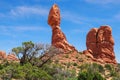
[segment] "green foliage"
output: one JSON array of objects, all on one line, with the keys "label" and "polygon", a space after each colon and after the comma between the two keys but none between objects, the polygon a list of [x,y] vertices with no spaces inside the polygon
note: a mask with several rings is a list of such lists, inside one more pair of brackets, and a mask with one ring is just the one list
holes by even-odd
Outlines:
[{"label": "green foliage", "polygon": [[77,66],[77,63],[73,63],[73,66]]},{"label": "green foliage", "polygon": [[79,52],[79,54],[83,54],[83,52]]},{"label": "green foliage", "polygon": [[[104,73],[104,69],[103,66],[96,63],[92,63],[94,64],[84,64],[79,67],[80,68],[80,72],[78,78],[78,80],[106,80],[100,75],[103,73]],[[101,74],[100,74],[100,73],[101,73]]]},{"label": "green foliage", "polygon": [[0,64],[0,70],[3,69],[3,66],[4,65]]},{"label": "green foliage", "polygon": [[66,53],[65,58],[69,58],[69,55],[67,54]]},{"label": "green foliage", "polygon": [[[49,61],[50,61],[51,58],[55,55],[62,52],[61,50],[47,44],[46,45],[42,44],[35,44],[31,41],[27,42],[23,42],[22,45],[23,46],[17,47],[12,49],[12,53],[13,52],[17,55],[20,60],[20,63],[23,65],[29,62],[30,63],[33,65],[37,65],[37,66],[41,67],[46,63]],[[47,58],[43,58],[46,57],[47,56]]]},{"label": "green foliage", "polygon": [[[58,53],[60,53],[60,51],[54,47],[49,46],[51,45],[35,44],[31,41],[28,42],[24,42],[23,41],[22,46],[14,48],[12,50],[18,57],[19,58],[22,65],[18,63],[13,62],[9,63],[9,62],[5,60],[1,65],[0,63],[0,79],[5,80],[13,80],[11,79],[20,80],[105,80],[102,76],[103,74],[106,78],[105,71],[105,70],[109,71],[107,75],[108,77],[112,77],[112,80],[120,80],[120,64],[118,64],[117,68],[116,68],[109,64],[107,64],[103,67],[102,65],[95,63],[91,64],[85,63],[79,66],[75,62],[71,63],[65,63],[65,65],[61,65],[57,63],[59,63],[59,60],[55,60],[57,61],[54,63],[51,62],[51,58]],[[77,78],[76,75],[76,70],[69,70],[70,66],[74,67],[77,66],[77,68],[80,68],[80,71]],[[76,54],[76,59],[77,59],[81,62],[85,59],[81,58],[79,58],[79,53],[77,56]],[[69,55],[67,54],[64,56],[67,58],[69,58]],[[46,60],[46,56],[45,53],[46,53],[48,58]],[[81,54],[82,54],[82,52],[78,52]],[[43,58],[44,56],[45,58],[45,59]],[[67,70],[66,68],[67,65]],[[71,51],[70,53],[72,53]]]},{"label": "green foliage", "polygon": [[80,61],[78,62],[83,62],[85,60],[82,58],[77,59]]},{"label": "green foliage", "polygon": [[54,64],[50,62],[47,63],[41,67],[31,65],[31,63],[29,63],[29,62],[23,65],[21,65],[18,63],[11,63],[5,62],[7,63],[2,64],[2,68],[0,70],[0,78],[4,80],[8,79],[9,80],[13,79],[28,80],[77,80],[75,74],[76,76],[76,72],[73,70],[68,70],[64,68],[64,67],[59,64]]},{"label": "green foliage", "polygon": [[73,63],[69,62],[66,64],[67,68],[69,68],[72,64]]},{"label": "green foliage", "polygon": [[101,75],[100,73],[96,72],[92,75],[94,75],[92,80],[105,80]]},{"label": "green foliage", "polygon": [[13,63],[9,64],[9,65],[5,67],[5,64],[4,66],[3,64],[4,68],[0,70],[0,78],[2,78],[3,80],[10,79],[8,80],[12,79],[16,79],[27,80],[52,80],[52,77],[46,72],[40,68],[39,68],[35,66],[33,66],[29,63],[24,64],[23,66],[18,64],[19,63]]},{"label": "green foliage", "polygon": [[42,68],[42,70],[44,70],[45,71],[53,77],[53,80],[73,80],[77,77],[75,76],[76,72],[74,71],[72,71],[64,69],[64,67],[59,64],[48,64],[50,65],[45,64]]},{"label": "green foliage", "polygon": [[96,71],[101,72],[99,73],[104,73],[105,71],[103,66],[99,64],[95,63],[92,64],[92,65]]},{"label": "green foliage", "polygon": [[109,64],[105,64],[105,68],[110,71],[112,70],[112,66]]},{"label": "green foliage", "polygon": [[94,73],[90,72],[84,71],[82,72],[80,72],[78,78],[78,80],[106,80],[97,72],[92,72]]}]

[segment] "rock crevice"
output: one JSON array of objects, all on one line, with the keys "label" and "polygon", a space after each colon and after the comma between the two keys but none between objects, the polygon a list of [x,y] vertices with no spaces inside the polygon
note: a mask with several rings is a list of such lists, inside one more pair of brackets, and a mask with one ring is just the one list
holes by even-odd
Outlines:
[{"label": "rock crevice", "polygon": [[114,63],[116,63],[114,51],[114,41],[112,35],[112,29],[108,26],[101,26],[99,29],[95,28],[92,29],[88,32],[86,41],[87,51],[84,51],[84,54],[90,54],[94,57],[93,58],[101,60],[101,62]]}]

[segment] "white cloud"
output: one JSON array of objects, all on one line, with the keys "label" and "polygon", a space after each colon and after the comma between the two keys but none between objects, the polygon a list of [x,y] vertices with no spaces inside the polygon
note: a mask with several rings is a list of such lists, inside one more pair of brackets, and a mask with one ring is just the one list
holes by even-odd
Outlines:
[{"label": "white cloud", "polygon": [[73,23],[82,25],[86,26],[90,28],[94,26],[92,23],[98,23],[99,24],[113,22],[114,21],[112,16],[112,18],[107,18],[93,17],[83,16],[76,14],[72,12],[66,11],[68,12],[62,12],[61,15],[62,13],[62,18],[65,20],[69,21]]},{"label": "white cloud", "polygon": [[36,7],[24,6],[21,6],[17,7],[13,9],[10,10],[10,14],[14,16],[25,16],[33,14],[31,15],[37,15],[44,16],[48,15],[49,10],[47,8],[43,7]]},{"label": "white cloud", "polygon": [[10,30],[15,31],[44,31],[49,29],[41,26],[0,26],[0,30],[6,32]]},{"label": "white cloud", "polygon": [[31,26],[18,26],[14,28],[14,30],[19,31],[46,31],[47,29],[43,27],[39,27]]},{"label": "white cloud", "polygon": [[120,2],[120,0],[85,0],[86,2],[96,4],[104,4],[102,5],[109,4],[119,4]]},{"label": "white cloud", "polygon": [[[32,32],[41,31],[45,31],[46,32],[51,31],[49,29],[41,26],[35,27],[37,26],[0,26],[1,33],[0,34],[1,35],[9,36],[14,37],[18,34],[20,33],[32,31]],[[16,33],[16,34],[15,35],[15,33]]]}]

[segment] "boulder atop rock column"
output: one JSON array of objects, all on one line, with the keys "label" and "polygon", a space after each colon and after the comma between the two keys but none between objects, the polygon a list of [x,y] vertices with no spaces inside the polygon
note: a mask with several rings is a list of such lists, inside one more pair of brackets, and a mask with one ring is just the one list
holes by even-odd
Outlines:
[{"label": "boulder atop rock column", "polygon": [[68,43],[68,42],[64,33],[61,31],[60,26],[60,18],[61,20],[60,16],[60,12],[59,7],[55,4],[54,4],[51,9],[49,13],[48,20],[48,24],[51,26],[52,30],[52,40],[51,44],[57,48],[64,50],[65,52],[72,51],[78,51],[74,48],[76,47],[74,47]]}]

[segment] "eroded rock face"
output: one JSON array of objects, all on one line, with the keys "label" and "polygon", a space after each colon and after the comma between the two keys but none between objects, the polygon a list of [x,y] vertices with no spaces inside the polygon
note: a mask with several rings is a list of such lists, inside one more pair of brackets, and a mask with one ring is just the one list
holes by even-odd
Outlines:
[{"label": "eroded rock face", "polygon": [[7,60],[10,61],[19,61],[17,57],[16,58],[15,54],[8,54],[7,56]]},{"label": "eroded rock face", "polygon": [[76,49],[68,43],[66,37],[62,31],[61,32],[60,25],[60,11],[57,5],[55,4],[54,4],[51,9],[49,13],[48,22],[49,26],[50,25],[52,29],[52,45],[58,48],[62,49],[66,52],[67,51],[75,51]]},{"label": "eroded rock face", "polygon": [[3,59],[10,61],[19,61],[19,60],[16,56],[15,54],[10,54],[6,55],[6,52],[2,51],[0,51],[0,59],[5,60]]},{"label": "eroded rock face", "polygon": [[101,26],[99,29],[95,28],[92,29],[88,32],[86,41],[87,51],[84,51],[84,54],[90,54],[94,57],[93,58],[97,59],[102,62],[111,63],[117,64],[116,63],[114,51],[114,41],[112,35],[112,29],[108,26]]},{"label": "eroded rock face", "polygon": [[4,51],[0,51],[0,57],[1,59],[5,59],[6,57],[6,53]]}]

